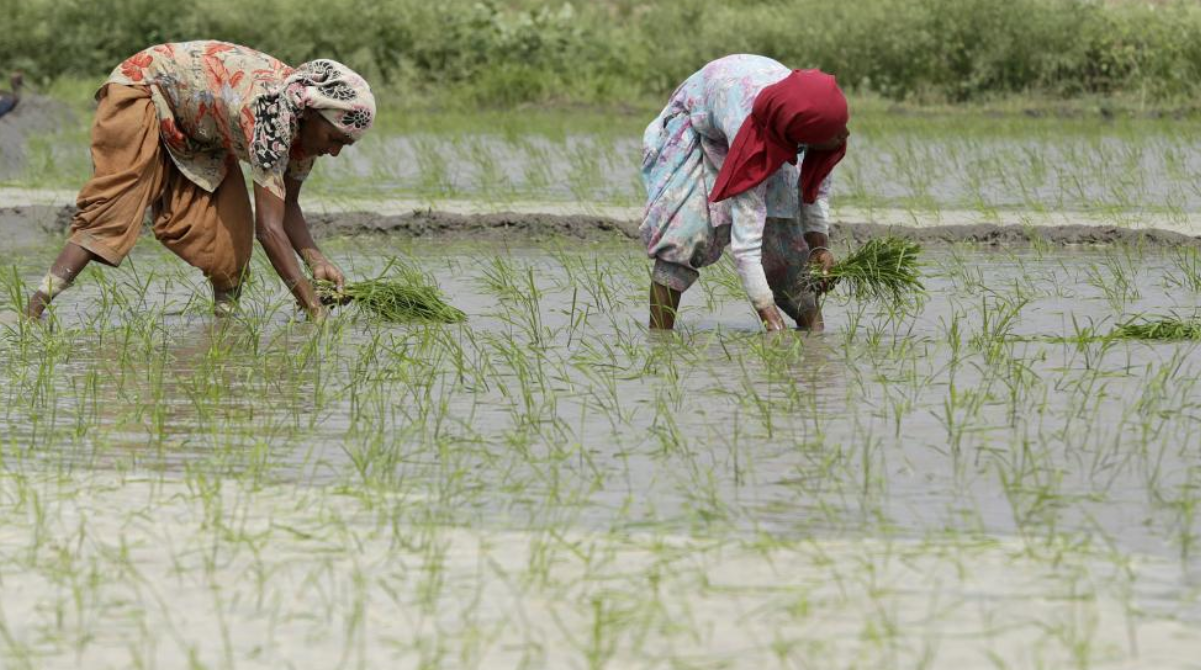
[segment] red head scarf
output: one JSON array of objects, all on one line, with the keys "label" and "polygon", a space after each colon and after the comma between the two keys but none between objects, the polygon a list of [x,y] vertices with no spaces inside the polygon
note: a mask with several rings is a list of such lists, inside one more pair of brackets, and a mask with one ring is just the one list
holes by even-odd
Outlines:
[{"label": "red head scarf", "polygon": [[[758,186],[785,163],[796,164],[798,145],[826,143],[844,133],[849,117],[847,102],[834,77],[818,70],[796,70],[782,80],[761,90],[756,98],[751,112],[736,135],[709,198],[710,202],[718,202]],[[838,148],[824,151],[805,150],[800,182],[803,203],[813,203],[816,199],[821,183],[845,154],[847,145],[844,141]]]}]

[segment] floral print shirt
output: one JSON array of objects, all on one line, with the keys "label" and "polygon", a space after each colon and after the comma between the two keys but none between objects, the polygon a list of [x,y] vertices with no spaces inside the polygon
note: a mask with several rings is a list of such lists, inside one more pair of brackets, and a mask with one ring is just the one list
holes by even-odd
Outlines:
[{"label": "floral print shirt", "polygon": [[743,286],[753,304],[759,309],[772,304],[773,297],[762,266],[763,233],[768,218],[800,219],[804,232],[828,232],[830,176],[822,183],[816,203],[801,206],[798,190],[799,166],[786,163],[762,184],[717,204],[707,200],[733,140],[752,109],[759,91],[789,75],[791,70],[771,58],[742,54],[723,57],[706,65],[679,86],[660,115],[644,133],[642,176],[649,195],[642,226],[647,229],[648,253],[654,257],[657,247],[680,244],[676,240],[698,237],[704,228],[731,225],[730,246]]},{"label": "floral print shirt", "polygon": [[[286,193],[285,176],[302,182],[311,170],[314,159],[300,156],[290,149],[296,130],[295,123],[278,125],[271,105],[255,103],[272,99],[293,69],[274,58],[249,48],[218,41],[194,41],[153,46],[127,59],[112,72],[106,83],[149,87],[160,121],[160,135],[177,168],[191,181],[209,192],[215,191],[232,165],[231,156],[249,163],[252,181],[283,200]],[[255,124],[277,124],[271,133],[259,133],[259,142],[271,143],[271,147],[255,147]],[[289,161],[266,162],[262,156],[289,154]]]}]

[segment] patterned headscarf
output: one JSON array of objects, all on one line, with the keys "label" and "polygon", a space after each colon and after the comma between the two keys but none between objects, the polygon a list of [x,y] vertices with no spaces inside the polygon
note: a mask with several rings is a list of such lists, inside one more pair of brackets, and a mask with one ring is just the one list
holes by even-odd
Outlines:
[{"label": "patterned headscarf", "polygon": [[260,96],[254,103],[255,127],[251,150],[262,169],[270,169],[286,158],[303,112],[307,108],[317,111],[337,129],[356,142],[371,127],[376,114],[376,103],[369,86],[363,78],[345,65],[329,59],[321,59],[303,63],[285,79],[279,92]]}]

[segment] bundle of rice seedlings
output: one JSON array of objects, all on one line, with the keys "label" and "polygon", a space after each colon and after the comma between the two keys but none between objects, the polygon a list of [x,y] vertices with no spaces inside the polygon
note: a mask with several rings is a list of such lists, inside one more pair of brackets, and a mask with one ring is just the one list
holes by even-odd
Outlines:
[{"label": "bundle of rice seedlings", "polygon": [[314,282],[314,288],[323,303],[329,305],[353,303],[361,308],[369,310],[382,319],[393,322],[417,321],[428,321],[444,323],[456,323],[466,320],[465,313],[444,301],[439,290],[429,284],[425,276],[416,269],[393,262],[378,277],[356,282],[346,282],[340,292],[332,282],[320,280]]},{"label": "bundle of rice seedlings", "polygon": [[884,237],[871,240],[843,260],[836,263],[826,276],[814,271],[809,278],[816,285],[825,280],[847,288],[856,299],[889,300],[901,303],[916,293],[924,292],[924,287],[919,278],[919,265],[918,256],[921,247],[917,243],[893,237]]},{"label": "bundle of rice seedlings", "polygon": [[1154,318],[1144,318],[1140,321],[1132,320],[1120,324],[1110,333],[1110,338],[1148,340],[1201,340],[1201,321],[1195,320],[1186,320],[1175,317],[1156,317]]}]

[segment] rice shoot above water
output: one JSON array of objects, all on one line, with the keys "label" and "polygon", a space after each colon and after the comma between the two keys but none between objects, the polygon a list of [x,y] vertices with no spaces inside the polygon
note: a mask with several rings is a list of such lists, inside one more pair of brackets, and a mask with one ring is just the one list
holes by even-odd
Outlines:
[{"label": "rice shoot above water", "polygon": [[1145,318],[1140,321],[1131,320],[1120,324],[1112,331],[1109,337],[1121,339],[1156,340],[1201,340],[1201,320],[1185,320],[1175,317],[1157,317],[1155,318]]},{"label": "rice shoot above water", "polygon": [[920,276],[918,257],[920,245],[910,241],[892,237],[884,237],[870,240],[843,260],[836,263],[827,275],[814,274],[810,276],[815,283],[825,279],[834,279],[837,286],[845,286],[856,299],[904,301],[916,293],[925,292]]},{"label": "rice shoot above water", "polygon": [[322,302],[328,305],[352,303],[373,313],[383,320],[394,322],[427,321],[446,323],[456,323],[466,320],[465,313],[444,301],[439,290],[430,284],[425,276],[416,269],[392,262],[377,278],[354,282],[346,282],[340,292],[332,282],[320,280],[314,282],[315,291]]}]

